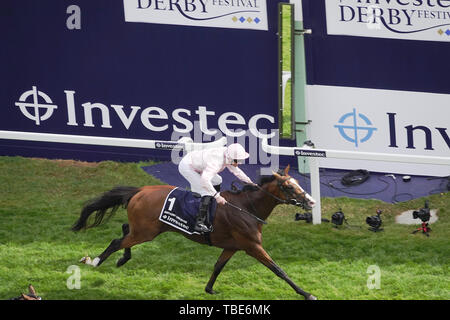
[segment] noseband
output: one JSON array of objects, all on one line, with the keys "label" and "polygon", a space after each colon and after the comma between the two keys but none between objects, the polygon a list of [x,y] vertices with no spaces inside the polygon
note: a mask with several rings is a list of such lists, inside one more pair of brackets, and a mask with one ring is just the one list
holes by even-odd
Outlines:
[{"label": "noseband", "polygon": [[265,190],[260,186],[256,185],[257,188],[270,196],[275,199],[282,204],[294,205],[297,206],[301,207],[306,210],[312,209],[308,206],[306,199],[306,193],[304,190],[301,194],[303,198],[302,198],[301,202],[296,199],[295,193],[292,186],[285,186],[284,183],[286,180],[282,182],[278,181],[277,180],[277,185],[280,190],[286,196],[287,200],[279,198],[279,197]]},{"label": "noseband", "polygon": [[307,203],[306,198],[306,192],[304,191],[301,193],[302,199],[300,202],[296,199],[295,192],[293,187],[289,185],[287,186],[283,185],[286,180],[284,181],[278,181],[278,187],[288,200],[284,200],[277,197],[270,193],[273,197],[285,204],[288,204],[297,206],[301,207],[306,210],[310,209],[310,208]]}]

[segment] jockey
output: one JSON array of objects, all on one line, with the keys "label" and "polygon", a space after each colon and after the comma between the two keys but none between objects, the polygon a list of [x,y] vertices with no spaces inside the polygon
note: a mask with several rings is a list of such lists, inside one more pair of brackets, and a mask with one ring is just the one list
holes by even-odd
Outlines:
[{"label": "jockey", "polygon": [[198,193],[202,197],[199,212],[196,223],[195,230],[203,233],[212,231],[211,226],[207,226],[205,222],[210,202],[212,198],[216,199],[217,203],[223,205],[227,202],[220,194],[220,186],[222,182],[222,178],[218,174],[226,168],[242,181],[250,184],[254,184],[248,176],[237,166],[250,156],[240,144],[236,143],[227,147],[213,148],[189,152],[180,162],[178,168],[180,173],[190,184],[192,192]]}]

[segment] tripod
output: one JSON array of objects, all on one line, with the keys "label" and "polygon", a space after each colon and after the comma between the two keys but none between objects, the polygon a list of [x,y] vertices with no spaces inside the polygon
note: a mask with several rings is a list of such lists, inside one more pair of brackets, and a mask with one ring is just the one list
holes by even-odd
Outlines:
[{"label": "tripod", "polygon": [[428,237],[429,237],[429,233],[431,230],[432,229],[428,227],[428,223],[426,222],[422,222],[422,226],[416,230],[411,233],[414,234],[420,231]]},{"label": "tripod", "polygon": [[375,232],[383,231],[384,230],[383,228],[375,227],[371,227],[367,229],[370,231]]}]

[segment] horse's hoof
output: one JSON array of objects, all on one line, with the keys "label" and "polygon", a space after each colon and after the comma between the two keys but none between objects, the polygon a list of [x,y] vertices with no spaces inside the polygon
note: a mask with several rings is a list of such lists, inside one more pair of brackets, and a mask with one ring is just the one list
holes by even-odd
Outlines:
[{"label": "horse's hoof", "polygon": [[313,296],[315,295],[310,294],[307,298],[306,296],[306,300],[318,300],[317,297]]},{"label": "horse's hoof", "polygon": [[101,266],[99,265],[104,261],[100,261],[100,259],[101,258],[97,257],[93,259],[91,265],[95,267]]},{"label": "horse's hoof", "polygon": [[213,295],[217,294],[216,293],[212,288],[205,288],[205,291],[210,294]]},{"label": "horse's hoof", "polygon": [[88,264],[90,265],[92,262],[91,258],[88,256],[86,256],[82,258],[78,261],[81,263]]},{"label": "horse's hoof", "polygon": [[117,261],[116,266],[119,267],[120,267],[126,263],[129,259],[123,258],[121,258]]},{"label": "horse's hoof", "polygon": [[99,266],[100,258],[96,257],[97,258],[92,259],[88,256],[84,256],[79,262],[96,267]]}]

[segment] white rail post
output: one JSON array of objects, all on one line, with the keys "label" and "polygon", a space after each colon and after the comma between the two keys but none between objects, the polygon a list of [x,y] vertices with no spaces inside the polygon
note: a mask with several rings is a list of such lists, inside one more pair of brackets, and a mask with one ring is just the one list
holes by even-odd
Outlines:
[{"label": "white rail post", "polygon": [[321,224],[322,219],[321,218],[321,202],[320,185],[319,162],[319,158],[309,158],[310,177],[311,191],[311,195],[316,202],[315,206],[312,209],[312,220],[313,224]]}]

